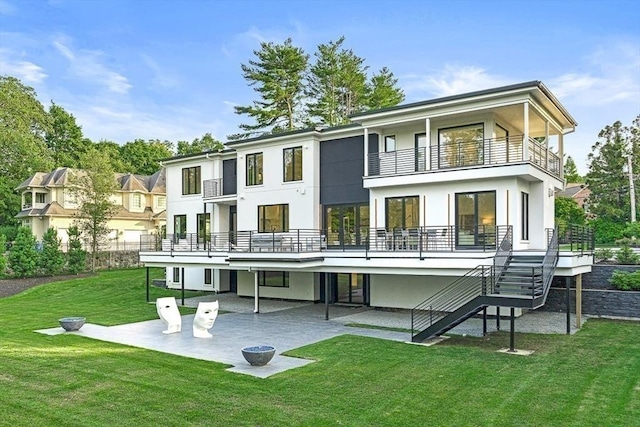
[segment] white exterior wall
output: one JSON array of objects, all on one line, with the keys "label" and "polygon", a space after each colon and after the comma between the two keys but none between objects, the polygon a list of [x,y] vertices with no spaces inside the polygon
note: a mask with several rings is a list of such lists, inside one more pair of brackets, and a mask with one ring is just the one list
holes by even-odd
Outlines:
[{"label": "white exterior wall", "polygon": [[[315,301],[319,299],[319,287],[316,283],[316,277],[318,276],[313,273],[301,272],[289,272],[289,287],[285,288],[260,286],[259,291],[259,296],[267,298],[278,298],[308,301]],[[255,274],[252,272],[238,271],[237,278],[237,296],[254,296],[255,284]]]},{"label": "white exterior wall", "polygon": [[[237,153],[238,196],[237,209],[239,231],[258,230],[258,206],[265,205],[289,204],[289,226],[290,230],[299,229],[320,229],[319,188],[319,145],[318,140],[306,134],[297,138],[270,144],[264,143],[259,146],[239,147]],[[302,146],[303,166],[303,181],[284,182],[283,171],[283,149]],[[246,154],[263,153],[263,185],[246,186]]]},{"label": "white exterior wall", "polygon": [[386,275],[370,275],[370,305],[373,307],[380,307],[410,309],[414,307],[419,303],[429,298],[455,280],[455,277],[432,276],[408,276]]}]

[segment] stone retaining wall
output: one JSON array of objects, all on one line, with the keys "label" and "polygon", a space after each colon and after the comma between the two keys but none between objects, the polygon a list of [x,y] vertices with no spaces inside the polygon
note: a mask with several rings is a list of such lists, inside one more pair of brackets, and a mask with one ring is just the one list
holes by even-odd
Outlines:
[{"label": "stone retaining wall", "polygon": [[[640,291],[618,291],[608,282],[614,271],[619,270],[631,272],[640,270],[640,266],[610,265],[593,265],[591,273],[583,274],[582,285],[582,313],[592,315],[603,316],[640,318]],[[545,305],[542,310],[566,312],[566,290],[565,277],[555,277]],[[572,278],[570,294],[571,312],[575,314],[575,278]]]},{"label": "stone retaining wall", "polygon": [[[142,265],[139,260],[139,252],[137,251],[116,251],[98,252],[96,259],[96,270],[113,269],[137,267]],[[87,270],[91,270],[91,254],[87,253],[86,264]]]}]

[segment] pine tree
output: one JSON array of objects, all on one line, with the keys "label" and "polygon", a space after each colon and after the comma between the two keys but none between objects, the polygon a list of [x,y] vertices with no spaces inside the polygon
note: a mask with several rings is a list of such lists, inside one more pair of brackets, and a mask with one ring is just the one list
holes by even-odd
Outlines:
[{"label": "pine tree", "polygon": [[31,276],[35,274],[39,254],[36,249],[36,242],[30,228],[24,227],[20,227],[15,241],[10,250],[8,259],[9,265],[15,276],[22,277]]},{"label": "pine tree", "polygon": [[576,164],[571,156],[568,156],[565,163],[564,168],[564,177],[567,183],[580,183],[584,182],[584,178],[579,175]]},{"label": "pine tree", "polygon": [[64,255],[61,249],[61,243],[58,237],[57,232],[54,228],[49,228],[43,236],[42,243],[42,250],[39,257],[39,266],[44,275],[55,275],[61,272],[64,266]]},{"label": "pine tree", "polygon": [[367,102],[368,109],[379,109],[394,106],[404,101],[405,97],[404,91],[397,86],[398,81],[387,67],[383,67],[378,74],[373,75],[369,84],[369,92]]},{"label": "pine tree", "polygon": [[86,253],[83,249],[80,237],[80,232],[77,226],[70,226],[68,232],[69,238],[67,256],[67,270],[74,275],[85,270],[86,262]]},{"label": "pine tree", "polygon": [[277,44],[270,42],[261,42],[261,49],[253,52],[256,58],[251,60],[246,64],[241,65],[243,76],[250,86],[254,86],[254,90],[259,94],[260,99],[254,101],[251,106],[239,106],[235,107],[236,114],[246,114],[255,120],[255,124],[241,124],[240,127],[244,132],[228,136],[229,139],[240,139],[255,136],[292,130],[302,127],[305,121],[302,115],[304,111],[301,104],[303,96],[303,84],[307,67],[308,57],[301,48],[294,47],[290,38],[282,44]]}]

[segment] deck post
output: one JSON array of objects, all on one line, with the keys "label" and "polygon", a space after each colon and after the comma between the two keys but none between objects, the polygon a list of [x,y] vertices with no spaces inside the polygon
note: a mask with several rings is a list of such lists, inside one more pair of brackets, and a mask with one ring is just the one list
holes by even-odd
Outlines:
[{"label": "deck post", "polygon": [[146,270],[146,302],[149,302],[150,298],[150,290],[149,285],[150,287],[149,280],[149,268],[147,265]]},{"label": "deck post", "polygon": [[324,285],[325,307],[325,320],[329,320],[329,302],[330,298],[329,291],[330,293],[329,280],[329,275],[328,273],[324,273]]},{"label": "deck post", "polygon": [[254,313],[259,313],[259,282],[258,271],[254,271]]},{"label": "deck post", "polygon": [[576,328],[579,329],[581,328],[582,302],[582,274],[578,274],[576,277]]},{"label": "deck post", "polygon": [[496,328],[499,332],[500,328],[500,306],[497,306],[496,309]]},{"label": "deck post", "polygon": [[570,336],[571,328],[571,311],[570,290],[571,278],[572,277],[568,276],[565,278],[566,290],[566,334]]},{"label": "deck post", "polygon": [[515,308],[511,306],[510,311],[510,347],[509,352],[515,352]]},{"label": "deck post", "polygon": [[182,267],[181,272],[181,294],[182,306],[186,305],[185,304],[185,288],[184,267]]},{"label": "deck post", "polygon": [[487,308],[486,306],[483,310],[482,316],[483,326],[483,336],[486,336],[487,332]]}]

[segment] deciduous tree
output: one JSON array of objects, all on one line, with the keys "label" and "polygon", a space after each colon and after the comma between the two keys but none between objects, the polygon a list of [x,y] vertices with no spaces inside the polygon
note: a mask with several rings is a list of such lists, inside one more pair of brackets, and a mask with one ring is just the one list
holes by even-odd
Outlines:
[{"label": "deciduous tree", "polygon": [[160,160],[168,158],[173,156],[173,144],[168,141],[161,141],[157,139],[153,140],[145,141],[141,139],[137,139],[132,142],[128,142],[120,148],[121,159],[125,164],[127,169],[117,172],[128,172],[136,174],[151,175],[160,169]]},{"label": "deciduous tree", "polygon": [[201,138],[196,138],[190,143],[187,141],[178,141],[177,146],[177,155],[183,155],[200,153],[205,152],[217,152],[224,149],[224,145],[219,141],[212,137],[211,133],[207,133]]},{"label": "deciduous tree", "polygon": [[83,137],[81,127],[77,125],[75,117],[60,106],[54,103],[52,103],[49,109],[49,113],[51,120],[51,127],[47,132],[45,138],[47,146],[52,154],[54,167],[62,167],[79,168],[79,155],[85,151],[94,144],[90,140]]},{"label": "deciduous tree", "polygon": [[260,50],[254,51],[255,59],[250,60],[248,64],[241,64],[244,79],[252,86],[259,95],[259,99],[254,101],[251,106],[236,106],[234,111],[238,114],[244,114],[254,119],[255,124],[243,124],[239,126],[243,132],[229,136],[229,139],[238,139],[291,130],[302,127],[304,122],[302,102],[303,94],[303,84],[307,67],[308,57],[303,50],[292,45],[291,39],[287,39],[283,44],[276,44],[272,42],[262,42]]},{"label": "deciduous tree", "polygon": [[79,207],[76,222],[80,231],[88,242],[91,250],[91,272],[95,271],[96,257],[101,245],[107,238],[110,232],[108,222],[117,211],[117,206],[110,200],[117,188],[114,173],[107,155],[95,149],[91,149],[80,157],[83,170],[78,172],[72,177],[70,189],[75,196]]}]

